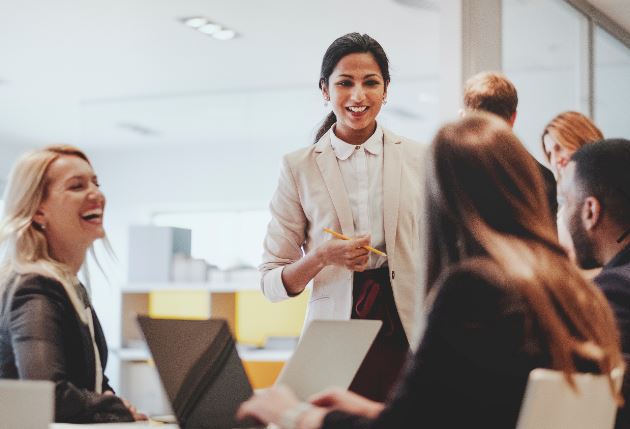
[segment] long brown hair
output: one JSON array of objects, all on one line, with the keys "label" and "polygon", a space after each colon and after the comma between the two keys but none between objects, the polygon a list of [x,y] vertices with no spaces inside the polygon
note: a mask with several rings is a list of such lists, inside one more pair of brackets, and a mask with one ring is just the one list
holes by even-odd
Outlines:
[{"label": "long brown hair", "polygon": [[576,151],[586,144],[597,142],[604,138],[600,129],[587,117],[579,112],[571,111],[567,111],[559,114],[550,121],[545,127],[541,137],[541,141],[543,152],[548,162],[550,161],[550,154],[545,150],[544,139],[545,135],[549,134],[557,144],[567,149],[572,153]]},{"label": "long brown hair", "polygon": [[575,357],[596,362],[603,374],[610,374],[611,370],[622,363],[618,334],[611,309],[601,292],[585,281],[570,261],[557,241],[554,223],[547,206],[542,177],[533,159],[505,122],[492,115],[471,112],[462,120],[443,126],[435,137],[429,157],[427,182],[428,232],[429,256],[427,270],[429,286],[435,283],[439,275],[450,266],[481,256],[493,260],[532,309],[533,317],[545,336],[542,344],[549,353],[552,369],[563,371],[572,385],[571,373],[575,372]]}]

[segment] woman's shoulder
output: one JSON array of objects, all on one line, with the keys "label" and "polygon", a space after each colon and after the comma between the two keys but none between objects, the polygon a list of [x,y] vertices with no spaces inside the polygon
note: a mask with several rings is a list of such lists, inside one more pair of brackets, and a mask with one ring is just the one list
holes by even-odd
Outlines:
[{"label": "woman's shoulder", "polygon": [[443,272],[434,285],[434,306],[453,305],[469,310],[471,305],[475,305],[478,309],[484,307],[488,310],[492,308],[496,310],[506,307],[515,309],[521,306],[515,303],[522,301],[514,283],[496,262],[489,258],[478,257],[470,259],[464,262],[454,265]]},{"label": "woman's shoulder", "polygon": [[396,144],[400,144],[401,149],[404,153],[406,158],[413,157],[423,159],[427,152],[428,146],[417,141],[400,135],[396,133],[385,128],[383,128],[384,138],[385,142],[390,142]]},{"label": "woman's shoulder", "polygon": [[14,274],[4,286],[13,298],[34,295],[44,295],[66,301],[68,299],[62,284],[58,280],[36,273],[28,273],[26,274]]}]

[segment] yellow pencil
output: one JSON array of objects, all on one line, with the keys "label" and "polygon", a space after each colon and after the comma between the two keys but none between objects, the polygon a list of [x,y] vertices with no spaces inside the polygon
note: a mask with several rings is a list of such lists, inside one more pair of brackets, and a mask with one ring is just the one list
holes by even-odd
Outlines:
[{"label": "yellow pencil", "polygon": [[[328,228],[322,228],[325,232],[329,233],[335,237],[344,240],[350,240],[350,237],[348,237],[335,231]],[[377,249],[370,246],[361,246],[367,250],[379,255],[387,257],[387,255],[383,252]]]}]

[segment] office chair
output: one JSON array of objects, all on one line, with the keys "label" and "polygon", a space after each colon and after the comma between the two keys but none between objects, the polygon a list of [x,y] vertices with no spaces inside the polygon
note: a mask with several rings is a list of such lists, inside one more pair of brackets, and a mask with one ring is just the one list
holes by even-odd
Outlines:
[{"label": "office chair", "polygon": [[[613,429],[617,410],[617,405],[611,391],[608,379],[604,375],[586,374],[582,373],[573,375],[578,390],[576,391],[567,383],[563,372],[545,369],[534,369],[530,374],[516,429]],[[612,371],[613,382],[617,391],[622,387],[623,369],[618,368]]]}]

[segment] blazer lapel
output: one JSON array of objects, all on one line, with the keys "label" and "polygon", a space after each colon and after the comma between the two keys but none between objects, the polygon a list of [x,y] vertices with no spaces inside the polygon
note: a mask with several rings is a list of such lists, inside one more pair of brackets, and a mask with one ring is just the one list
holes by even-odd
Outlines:
[{"label": "blazer lapel", "polygon": [[384,129],[384,160],[383,183],[384,225],[385,238],[387,245],[386,251],[390,261],[394,259],[397,227],[399,208],[400,186],[402,166],[401,165],[401,141],[399,137]]},{"label": "blazer lapel", "polygon": [[334,206],[341,228],[343,234],[350,237],[354,237],[354,226],[351,208],[337,160],[331,145],[330,140],[329,133],[327,133],[318,141],[316,150],[317,154],[316,159],[317,164]]}]

